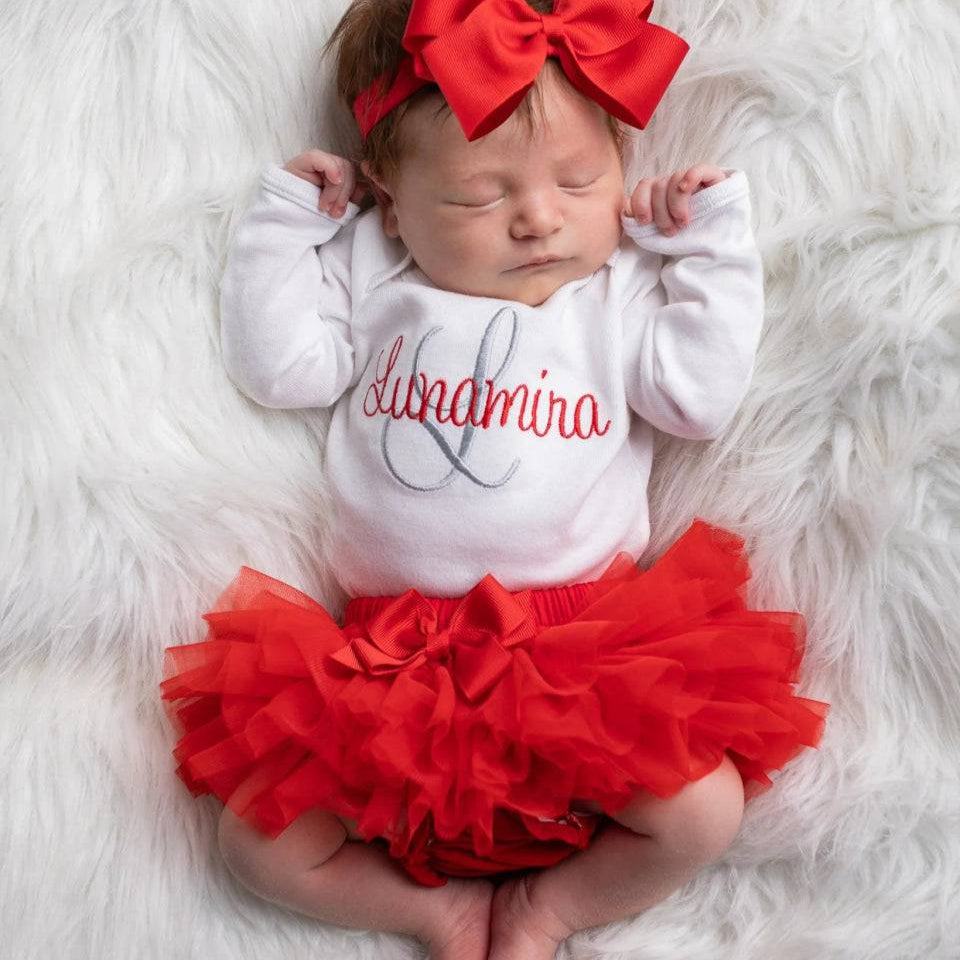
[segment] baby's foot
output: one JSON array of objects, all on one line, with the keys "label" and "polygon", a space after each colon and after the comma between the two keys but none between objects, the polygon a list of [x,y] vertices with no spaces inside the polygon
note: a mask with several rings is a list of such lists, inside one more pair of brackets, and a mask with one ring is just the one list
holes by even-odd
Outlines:
[{"label": "baby's foot", "polygon": [[558,944],[574,931],[565,925],[552,913],[536,909],[531,902],[530,885],[533,879],[530,873],[504,881],[495,892],[491,910],[491,942],[488,960],[553,960]]},{"label": "baby's foot", "polygon": [[427,945],[429,960],[487,960],[489,944],[491,904],[494,890],[493,884],[488,881],[449,878],[443,889],[448,895],[427,931],[419,938]]}]

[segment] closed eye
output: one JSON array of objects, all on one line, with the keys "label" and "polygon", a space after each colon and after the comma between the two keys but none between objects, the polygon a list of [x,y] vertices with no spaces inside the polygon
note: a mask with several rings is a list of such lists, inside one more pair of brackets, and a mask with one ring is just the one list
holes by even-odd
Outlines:
[{"label": "closed eye", "polygon": [[[500,197],[492,200],[472,203],[451,201],[454,205],[477,208],[491,206],[504,198]],[[569,190],[584,190],[596,183],[602,176],[598,176],[587,182],[580,184],[560,185],[560,189]]]},{"label": "closed eye", "polygon": [[588,187],[597,182],[597,180],[601,178],[597,177],[587,183],[564,186],[563,185],[562,189],[584,189]]}]

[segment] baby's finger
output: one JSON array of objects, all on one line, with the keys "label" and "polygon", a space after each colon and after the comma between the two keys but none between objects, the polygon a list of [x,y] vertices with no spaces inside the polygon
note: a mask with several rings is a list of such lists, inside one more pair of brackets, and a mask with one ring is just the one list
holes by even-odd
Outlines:
[{"label": "baby's finger", "polygon": [[646,223],[651,220],[651,198],[652,180],[648,179],[643,179],[638,182],[630,199],[632,216],[639,222]]},{"label": "baby's finger", "polygon": [[359,179],[357,167],[351,161],[344,161],[338,192],[331,214],[336,217],[342,216],[346,211],[348,202],[358,203],[367,189],[367,185]]},{"label": "baby's finger", "polygon": [[319,187],[323,188],[328,181],[331,173],[337,169],[340,158],[333,154],[314,148],[306,151],[290,163],[294,171]]},{"label": "baby's finger", "polygon": [[327,210],[332,217],[340,217],[345,212],[347,201],[353,189],[355,181],[351,165],[344,161],[330,176],[330,190],[328,195],[329,199]]},{"label": "baby's finger", "polygon": [[687,189],[690,194],[697,193],[702,187],[714,185],[727,177],[721,168],[711,164],[697,164],[689,169],[683,177],[687,184]]},{"label": "baby's finger", "polygon": [[333,163],[323,171],[323,181],[321,185],[321,192],[318,205],[320,209],[330,213],[337,202],[342,190],[343,177],[339,163]]},{"label": "baby's finger", "polygon": [[684,186],[686,175],[683,171],[677,171],[669,179],[666,191],[668,209],[676,225],[682,228],[689,220],[688,204],[688,195],[685,191]]},{"label": "baby's finger", "polygon": [[667,178],[657,178],[653,187],[651,197],[654,220],[664,235],[672,236],[677,230],[667,205],[667,191],[668,185]]}]

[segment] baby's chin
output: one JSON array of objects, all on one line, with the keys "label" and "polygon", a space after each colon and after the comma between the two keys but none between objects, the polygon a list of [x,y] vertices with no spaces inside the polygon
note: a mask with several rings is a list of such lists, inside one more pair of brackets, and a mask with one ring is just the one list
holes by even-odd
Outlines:
[{"label": "baby's chin", "polygon": [[541,281],[534,283],[527,283],[512,292],[502,295],[504,299],[508,299],[531,306],[539,306],[552,296],[558,289],[575,277],[566,277],[562,279],[551,279],[549,283]]}]

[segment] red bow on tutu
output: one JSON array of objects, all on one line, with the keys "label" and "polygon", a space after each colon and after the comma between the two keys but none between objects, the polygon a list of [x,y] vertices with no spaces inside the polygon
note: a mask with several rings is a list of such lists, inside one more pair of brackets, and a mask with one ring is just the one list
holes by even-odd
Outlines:
[{"label": "red bow on tutu", "polygon": [[644,128],[690,47],[682,38],[666,29],[647,22],[654,0],[639,0],[639,11],[630,0],[556,0],[553,14],[538,14],[523,0],[413,0],[402,43],[409,56],[404,56],[390,88],[388,73],[381,76],[355,99],[353,109],[363,139],[382,117],[426,83],[436,82],[470,142],[491,131],[511,115],[537,77],[548,55],[557,58],[570,82],[585,95],[631,126]]},{"label": "red bow on tutu", "polygon": [[510,664],[512,657],[508,649],[527,640],[536,633],[537,627],[529,591],[511,594],[489,573],[462,598],[445,627],[439,628],[435,610],[421,594],[412,588],[401,595],[364,627],[369,637],[357,637],[331,655],[336,661],[354,670],[376,676],[412,669],[420,663],[434,661],[445,663],[462,695],[471,703],[486,694]]}]

